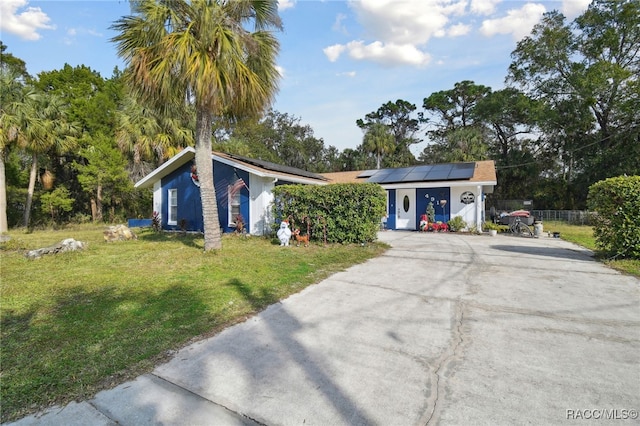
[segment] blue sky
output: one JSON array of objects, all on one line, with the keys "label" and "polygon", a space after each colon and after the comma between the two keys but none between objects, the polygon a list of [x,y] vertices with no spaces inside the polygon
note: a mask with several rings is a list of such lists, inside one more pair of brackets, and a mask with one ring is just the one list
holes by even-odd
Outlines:
[{"label": "blue sky", "polygon": [[[278,61],[282,76],[274,109],[297,117],[313,128],[315,136],[324,140],[325,146],[333,145],[340,150],[354,148],[362,142],[362,132],[354,123],[387,102],[402,99],[416,105],[421,112],[423,99],[436,91],[451,89],[456,82],[469,80],[498,89],[503,87],[511,53],[519,40],[526,36],[544,12],[557,9],[571,20],[587,8],[590,0],[559,0],[549,1],[509,0],[280,0],[279,7],[285,30],[277,35],[282,45]],[[115,66],[123,69],[123,62],[117,57],[115,46],[109,39],[116,34],[108,28],[119,18],[130,13],[129,2],[125,0],[0,0],[0,37],[9,52],[25,61],[30,74],[60,69],[67,63],[73,66],[85,64],[108,79]],[[425,145],[420,143],[411,150],[417,155]]]}]

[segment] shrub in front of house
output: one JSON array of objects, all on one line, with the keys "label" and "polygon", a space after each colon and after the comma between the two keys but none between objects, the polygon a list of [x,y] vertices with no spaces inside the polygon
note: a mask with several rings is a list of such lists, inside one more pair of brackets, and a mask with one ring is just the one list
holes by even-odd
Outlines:
[{"label": "shrub in front of house", "polygon": [[465,220],[460,216],[455,216],[447,222],[448,224],[449,230],[452,232],[457,232],[463,230],[467,228],[467,224]]},{"label": "shrub in front of house", "polygon": [[590,186],[587,201],[589,210],[595,212],[593,229],[597,247],[622,258],[640,259],[640,221],[638,217],[640,210],[640,176],[620,176],[599,181]]},{"label": "shrub in front of house", "polygon": [[357,184],[304,185],[286,185],[278,186],[273,190],[274,198],[272,212],[274,220],[273,231],[278,230],[281,220],[289,220],[292,229],[299,228],[302,234],[306,234],[307,228],[311,229],[311,241],[323,241],[325,234],[328,243],[363,243],[375,240],[380,227],[381,219],[386,213],[386,193],[380,185],[371,183],[359,183]]}]

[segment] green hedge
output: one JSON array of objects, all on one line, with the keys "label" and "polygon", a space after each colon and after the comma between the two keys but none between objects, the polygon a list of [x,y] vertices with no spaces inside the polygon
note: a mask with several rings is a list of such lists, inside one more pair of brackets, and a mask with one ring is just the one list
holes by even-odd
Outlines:
[{"label": "green hedge", "polygon": [[640,176],[621,176],[600,181],[590,186],[587,202],[590,210],[595,212],[594,233],[596,244],[599,248],[612,253],[619,257],[640,259]]},{"label": "green hedge", "polygon": [[287,185],[277,186],[274,190],[274,200],[272,211],[275,222],[273,226],[274,231],[278,229],[282,220],[289,220],[293,222],[292,228],[300,228],[302,234],[306,234],[308,220],[311,231],[311,240],[323,241],[325,228],[327,243],[361,243],[375,240],[381,223],[381,219],[386,213],[386,194],[383,188],[377,184],[361,183],[361,184],[301,185]]}]

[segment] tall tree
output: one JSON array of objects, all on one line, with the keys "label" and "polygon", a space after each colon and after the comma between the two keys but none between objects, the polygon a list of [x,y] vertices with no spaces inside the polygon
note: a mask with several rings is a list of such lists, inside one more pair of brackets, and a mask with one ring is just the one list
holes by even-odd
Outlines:
[{"label": "tall tree", "polygon": [[458,128],[470,126],[474,124],[472,112],[478,102],[490,93],[491,89],[486,86],[475,84],[473,81],[465,80],[455,84],[453,89],[435,92],[423,100],[423,106],[425,113],[420,114],[421,121],[433,126],[428,134],[432,139],[436,139],[450,131],[454,130]]},{"label": "tall tree", "polygon": [[[38,79],[34,82],[34,86],[44,92],[55,95],[65,103],[65,107],[67,120],[77,123],[84,134],[93,135],[101,134],[110,138],[112,144],[115,148],[116,144],[114,134],[116,113],[123,91],[123,84],[118,70],[114,70],[114,76],[110,79],[104,79],[99,73],[84,65],[72,66],[65,64],[61,69],[42,72],[38,74]],[[47,156],[42,158],[42,164],[49,173],[53,174],[58,182],[64,182],[66,186],[74,196],[74,210],[86,210],[86,206],[95,201],[88,192],[84,190],[77,177],[77,173],[73,165],[78,162],[83,164],[86,160],[79,154],[82,149],[89,147],[83,145],[92,141],[92,137],[84,137],[79,140],[80,144],[72,151],[60,152],[50,151]]]},{"label": "tall tree", "polygon": [[220,249],[222,244],[215,190],[213,181],[212,146],[212,123],[216,117],[240,117],[260,113],[270,104],[276,92],[279,73],[275,67],[279,45],[272,31],[282,29],[277,10],[277,0],[232,1],[220,0],[131,0],[132,14],[117,21],[113,27],[119,34],[112,39],[118,44],[118,53],[129,65],[127,77],[132,87],[144,99],[152,101],[160,108],[183,107],[185,100],[194,104],[196,115],[195,144],[197,169],[200,177],[205,239],[204,250]]},{"label": "tall tree", "polygon": [[478,103],[492,92],[488,86],[476,85],[473,81],[466,80],[455,84],[453,89],[435,92],[423,100],[423,107],[425,112],[420,114],[420,119],[430,127],[427,133],[430,143],[423,151],[418,159],[422,162],[446,162],[480,160],[486,159],[487,153],[487,138],[484,124],[475,118],[474,112]]},{"label": "tall tree", "polygon": [[535,26],[530,36],[520,41],[512,55],[513,62],[510,66],[508,80],[545,104],[549,111],[544,125],[547,134],[555,134],[558,145],[559,160],[566,164],[562,172],[578,185],[584,201],[589,184],[604,178],[625,173],[632,174],[640,173],[640,127],[640,100],[638,96],[640,68],[640,1],[594,0],[585,13],[570,24],[565,24],[565,17],[556,11],[545,14],[541,22]]},{"label": "tall tree", "polygon": [[177,153],[179,149],[193,144],[193,132],[186,121],[186,117],[162,115],[156,109],[143,104],[141,100],[137,99],[131,94],[124,97],[120,108],[116,114],[115,134],[117,144],[121,151],[130,157],[129,173],[132,180],[137,181],[157,167],[161,165],[164,161]]},{"label": "tall tree", "polygon": [[0,39],[0,69],[7,71],[11,71],[17,74],[20,79],[24,82],[30,78],[26,68],[26,63],[21,59],[16,57],[12,54],[7,52],[8,47]]},{"label": "tall tree", "polygon": [[413,116],[416,109],[415,105],[401,99],[394,102],[390,101],[384,104],[377,110],[366,115],[364,119],[358,119],[356,123],[358,127],[365,131],[370,127],[377,123],[387,126],[394,138],[394,144],[393,157],[389,160],[389,165],[393,167],[407,166],[415,163],[415,158],[410,151],[410,146],[422,141],[416,135],[420,128],[420,122],[418,118]]},{"label": "tall tree", "polygon": [[530,190],[539,179],[542,170],[548,170],[556,165],[555,161],[549,161],[550,144],[545,144],[540,125],[540,104],[514,88],[506,88],[488,94],[478,102],[470,114],[476,123],[485,127],[488,134],[486,141],[490,157],[495,160],[498,178],[498,184],[492,197],[506,199],[532,197]]},{"label": "tall tree", "polygon": [[16,140],[17,132],[17,118],[15,115],[16,100],[20,97],[22,90],[22,86],[19,81],[19,73],[5,68],[0,68],[0,234],[8,231],[7,212],[6,178],[5,165],[5,156],[10,144]]},{"label": "tall tree", "polygon": [[380,169],[381,165],[381,161],[384,155],[393,152],[394,148],[394,139],[393,134],[389,131],[388,127],[381,123],[374,123],[367,128],[363,140],[363,148],[376,156],[376,169]]},{"label": "tall tree", "polygon": [[74,167],[78,172],[78,179],[84,190],[90,194],[92,219],[95,223],[103,220],[103,204],[105,199],[109,200],[113,210],[117,202],[117,198],[133,190],[132,184],[126,171],[126,161],[120,151],[114,146],[111,138],[102,134],[98,133],[93,135],[86,134],[84,138],[89,140],[84,141],[83,146],[79,153],[82,160],[74,163]]},{"label": "tall tree", "polygon": [[4,233],[8,231],[7,211],[7,200],[5,162],[5,156],[10,144],[15,141],[17,134],[17,124],[15,112],[16,103],[20,98],[22,94],[25,81],[29,78],[24,61],[7,52],[7,46],[0,41],[0,234]]},{"label": "tall tree", "polygon": [[264,116],[258,119],[241,120],[233,125],[228,131],[230,135],[229,139],[220,141],[217,145],[217,149],[234,153],[246,155],[255,158],[299,168],[315,172],[324,172],[330,170],[330,166],[325,160],[326,151],[323,140],[315,137],[311,126],[302,124],[301,119],[290,114],[273,110],[269,110]]},{"label": "tall tree", "polygon": [[79,132],[78,127],[73,123],[68,122],[66,116],[66,105],[58,96],[32,89],[16,107],[17,123],[17,131],[16,138],[19,145],[32,157],[28,188],[24,214],[24,226],[28,228],[38,168],[38,156],[51,150],[60,151],[70,148]]}]

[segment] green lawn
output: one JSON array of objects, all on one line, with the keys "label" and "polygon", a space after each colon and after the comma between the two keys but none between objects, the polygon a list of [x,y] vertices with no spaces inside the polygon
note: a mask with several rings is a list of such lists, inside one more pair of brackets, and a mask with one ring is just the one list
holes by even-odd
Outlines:
[{"label": "green lawn", "polygon": [[575,225],[571,225],[564,222],[551,222],[543,222],[544,231],[559,232],[562,239],[572,242],[592,250],[596,253],[596,257],[601,261],[611,267],[622,272],[640,277],[640,260],[625,259],[621,260],[610,257],[605,253],[599,252],[593,234],[593,228],[589,226]]},{"label": "green lawn", "polygon": [[[0,393],[2,400],[2,422],[15,419],[53,402],[64,403],[73,399],[89,397],[99,390],[134,377],[149,370],[168,356],[169,351],[242,320],[275,302],[350,265],[362,262],[383,252],[387,246],[377,244],[344,246],[340,245],[284,248],[265,238],[224,235],[222,251],[204,254],[202,237],[190,235],[156,234],[148,230],[138,231],[139,240],[125,242],[105,243],[102,236],[103,227],[75,227],[56,231],[10,232],[11,240],[0,245],[1,277],[1,350]],[[38,260],[26,260],[24,251],[50,245],[71,237],[90,244],[85,251],[46,256]]]},{"label": "green lawn", "polygon": [[[222,252],[203,253],[203,240],[200,236],[153,233],[149,230],[139,231],[137,241],[105,243],[102,236],[103,227],[75,227],[57,231],[11,232],[9,242],[0,244],[1,304],[0,390],[3,422],[17,418],[53,402],[64,403],[74,399],[91,397],[98,390],[109,387],[148,371],[168,356],[169,351],[235,323],[335,272],[380,254],[387,247],[379,244],[342,246],[281,247],[270,239],[224,235]],[[24,251],[58,243],[66,237],[90,243],[88,249],[82,252],[46,256],[38,260],[26,260]],[[591,227],[544,222],[544,231],[559,232],[564,239],[595,250]],[[601,260],[619,270],[640,276],[640,261],[608,260],[600,256]]]}]

